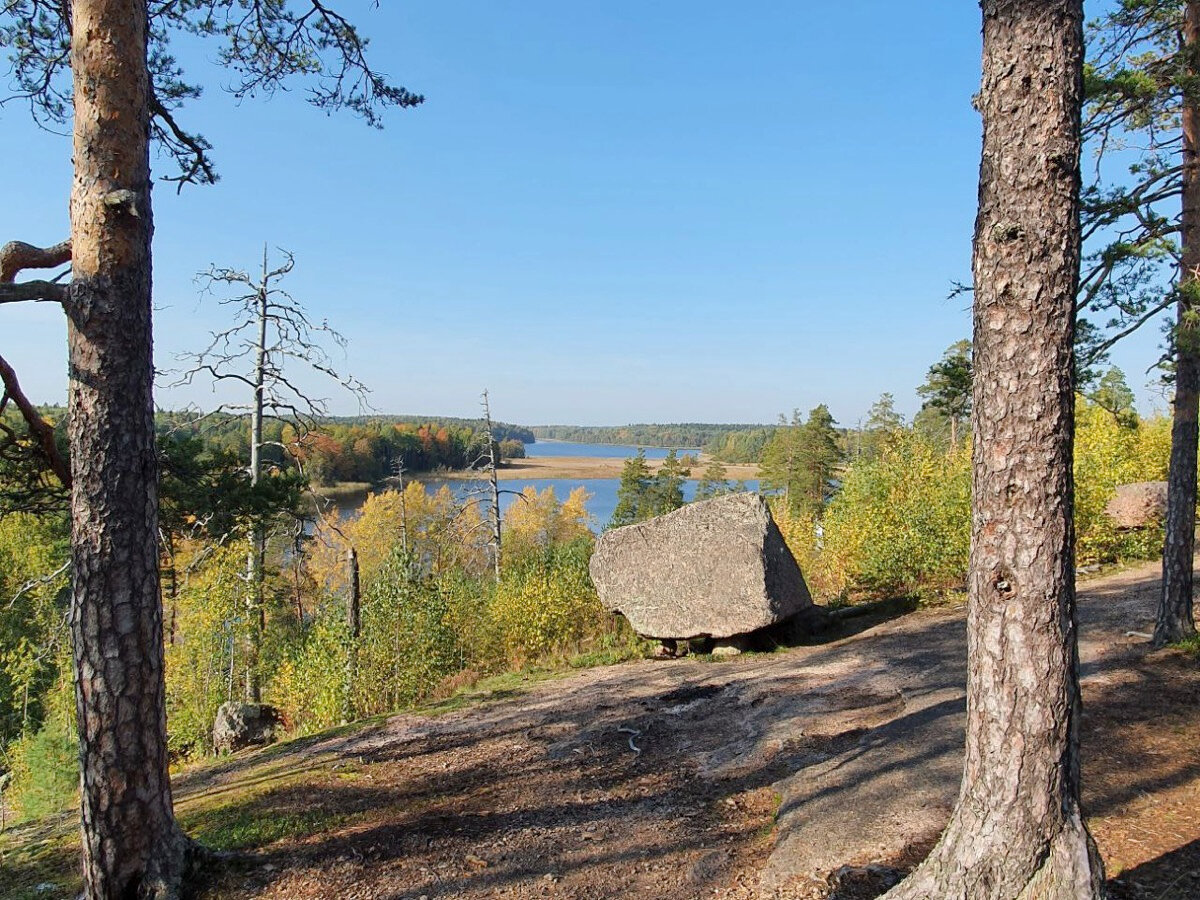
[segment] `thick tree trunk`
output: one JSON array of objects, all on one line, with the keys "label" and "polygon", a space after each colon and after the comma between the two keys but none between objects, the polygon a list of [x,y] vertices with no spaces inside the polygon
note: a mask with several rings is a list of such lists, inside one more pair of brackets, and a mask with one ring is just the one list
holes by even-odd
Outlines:
[{"label": "thick tree trunk", "polygon": [[171,897],[180,881],[188,847],[174,820],[168,772],[164,696],[162,609],[159,592],[155,438],[153,429],[151,326],[151,212],[148,155],[148,81],[146,65],[146,5],[140,0],[77,0],[73,5],[71,62],[74,78],[74,182],[71,200],[73,278],[68,306],[69,342],[73,589],[72,629],[81,760],[83,867],[86,896],[95,900]]},{"label": "thick tree trunk", "polygon": [[1102,867],[1080,813],[1078,739],[1079,697],[1073,573],[1073,329],[1079,258],[1078,198],[1083,45],[1081,0],[984,0],[983,112],[984,138],[975,240],[973,533],[970,568],[968,712],[964,780],[948,829],[927,860],[887,897],[987,900],[1092,898],[1103,895]]},{"label": "thick tree trunk", "polygon": [[[1177,310],[1175,391],[1161,595],[1153,641],[1157,647],[1195,635],[1193,612],[1193,562],[1195,543],[1197,474],[1197,426],[1200,397],[1200,326],[1194,319],[1200,312],[1197,293],[1200,289],[1200,163],[1200,110],[1195,103],[1185,99],[1182,117],[1183,147],[1182,227],[1182,255]],[[1189,0],[1186,7],[1185,40],[1193,48],[1200,39],[1200,2]]]}]

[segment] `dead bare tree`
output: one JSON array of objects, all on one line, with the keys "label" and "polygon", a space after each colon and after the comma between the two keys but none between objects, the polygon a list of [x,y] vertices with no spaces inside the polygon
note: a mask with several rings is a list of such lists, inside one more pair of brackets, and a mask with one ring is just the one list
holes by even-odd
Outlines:
[{"label": "dead bare tree", "polygon": [[484,389],[482,396],[482,404],[484,412],[486,448],[491,496],[489,519],[492,529],[492,551],[495,580],[499,583],[501,576],[502,538],[500,503],[500,491],[498,485],[497,462],[497,446],[494,438],[488,391]]},{"label": "dead bare tree", "polygon": [[[363,407],[368,390],[355,377],[339,373],[326,342],[345,352],[346,339],[325,321],[315,322],[303,305],[279,284],[295,267],[294,255],[282,249],[283,261],[273,269],[264,245],[260,274],[253,275],[244,270],[214,267],[198,276],[205,293],[222,294],[218,302],[233,311],[230,326],[213,334],[205,349],[181,356],[187,366],[174,383],[176,387],[207,379],[215,388],[228,383],[251,393],[247,402],[223,402],[216,407],[218,411],[249,416],[249,472],[252,486],[258,486],[266,474],[264,449],[274,447],[283,454],[295,454],[306,435],[328,411],[328,401],[301,388],[291,369],[307,369],[322,376],[354,396]],[[248,593],[246,611],[250,628],[245,650],[243,687],[246,700],[257,703],[261,697],[258,658],[266,623],[264,594],[267,524],[256,517],[250,532],[251,548],[247,564]],[[294,427],[297,445],[289,446],[264,438],[264,422],[271,419]]]}]

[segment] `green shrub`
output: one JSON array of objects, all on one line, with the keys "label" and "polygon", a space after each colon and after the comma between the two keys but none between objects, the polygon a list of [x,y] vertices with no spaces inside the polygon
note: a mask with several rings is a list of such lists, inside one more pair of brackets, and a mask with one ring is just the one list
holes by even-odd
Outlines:
[{"label": "green shrub", "polygon": [[72,724],[55,718],[49,721],[38,730],[20,738],[12,745],[8,753],[8,762],[12,775],[6,798],[19,820],[35,819],[63,811],[74,803],[78,795],[79,775],[78,741]]},{"label": "green shrub", "polygon": [[356,644],[352,639],[342,599],[330,598],[281,656],[266,688],[265,697],[280,709],[292,731],[303,734],[329,728],[349,716],[358,717],[387,713],[413,706],[429,698],[442,680],[465,667],[467,660],[454,627],[452,596],[472,579],[434,576],[424,572],[414,556],[396,550],[383,562],[364,587],[361,604],[361,630]]},{"label": "green shrub", "polygon": [[966,574],[970,536],[970,450],[963,448],[947,453],[910,430],[893,435],[876,458],[855,463],[846,472],[841,488],[822,518],[822,557],[829,584],[842,593],[861,589],[873,594],[913,594],[925,590],[940,590],[960,585]]},{"label": "green shrub", "polygon": [[454,579],[426,574],[413,557],[396,551],[365,590],[362,611],[362,634],[359,646],[355,707],[359,714],[382,713],[410,706],[427,699],[444,678],[464,667],[464,655],[454,628],[449,587]]},{"label": "green shrub", "polygon": [[285,723],[294,734],[308,734],[328,728],[340,723],[350,711],[347,697],[350,635],[343,611],[334,604],[328,604],[297,638],[290,647],[283,650],[281,660],[264,689],[264,698],[282,713]]},{"label": "green shrub", "polygon": [[245,640],[245,606],[247,590],[245,571],[248,546],[245,542],[232,542],[207,553],[201,546],[185,546],[177,549],[178,565],[188,573],[183,579],[175,596],[166,601],[168,639],[165,651],[166,693],[169,749],[173,755],[182,756],[211,750],[211,733],[217,710],[230,696],[230,666],[237,663],[236,652]]},{"label": "green shrub", "polygon": [[564,543],[531,548],[528,552],[507,560],[503,575],[488,606],[486,627],[493,663],[520,666],[544,657],[565,655],[580,645],[587,636],[604,632],[610,616],[600,604],[588,572],[588,565],[594,544],[589,536]]}]

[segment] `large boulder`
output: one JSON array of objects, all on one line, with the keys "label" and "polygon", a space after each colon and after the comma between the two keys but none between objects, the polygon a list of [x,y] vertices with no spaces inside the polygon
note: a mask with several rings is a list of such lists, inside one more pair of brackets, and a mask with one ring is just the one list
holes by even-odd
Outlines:
[{"label": "large boulder", "polygon": [[269,743],[274,739],[276,727],[279,723],[279,716],[274,707],[264,704],[237,702],[226,702],[219,707],[213,729],[213,746],[216,753],[232,752],[251,746],[261,746]]},{"label": "large boulder", "polygon": [[721,639],[747,634],[801,615],[818,614],[799,567],[771,517],[766,501],[754,493],[735,493],[692,504],[646,522],[614,529],[601,536],[591,560],[590,573],[604,607],[625,616],[639,634],[653,639],[678,640],[706,637]]},{"label": "large boulder", "polygon": [[1105,512],[1119,528],[1142,528],[1162,521],[1166,514],[1168,484],[1164,481],[1125,484],[1118,486],[1113,497],[1106,506]]}]

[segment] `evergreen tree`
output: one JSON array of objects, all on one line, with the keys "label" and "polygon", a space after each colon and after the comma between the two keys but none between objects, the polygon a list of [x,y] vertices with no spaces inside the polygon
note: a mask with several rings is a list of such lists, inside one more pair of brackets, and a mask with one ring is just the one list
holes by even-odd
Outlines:
[{"label": "evergreen tree", "polygon": [[803,420],[798,409],[793,411],[790,422],[781,414],[779,426],[763,450],[760,466],[760,479],[764,488],[783,492],[785,500],[790,506],[793,502],[793,490],[798,499],[801,491],[795,474],[799,466],[800,448],[800,433],[803,426]]},{"label": "evergreen tree", "polygon": [[652,477],[643,449],[639,448],[637,455],[625,461],[618,490],[618,503],[609,526],[611,528],[620,527],[641,521],[651,516],[648,502],[652,484]]},{"label": "evergreen tree", "polygon": [[822,404],[812,410],[802,431],[801,440],[801,485],[803,493],[803,503],[814,513],[824,508],[834,491],[834,476],[843,459],[843,453],[839,445],[836,423],[826,405]]},{"label": "evergreen tree", "polygon": [[834,420],[827,407],[823,403],[811,411],[806,422],[802,422],[798,411],[793,412],[791,424],[779,428],[764,451],[761,468],[762,482],[766,487],[783,491],[787,503],[795,511],[818,515],[832,494],[834,474],[843,457]]},{"label": "evergreen tree", "polygon": [[1172,443],[1163,560],[1163,584],[1154,637],[1156,647],[1195,635],[1193,599],[1200,377],[1200,210],[1200,83],[1196,48],[1200,41],[1200,1],[1188,0],[1119,0],[1092,26],[1085,80],[1088,101],[1084,134],[1102,157],[1115,147],[1128,174],[1119,184],[1104,183],[1102,166],[1083,196],[1083,237],[1093,246],[1082,276],[1078,309],[1112,314],[1108,336],[1092,349],[1093,357],[1172,306],[1176,309],[1168,353],[1174,386]]},{"label": "evergreen tree", "polygon": [[1127,383],[1123,372],[1113,365],[1100,379],[1096,388],[1087,398],[1113,415],[1119,424],[1127,428],[1136,428],[1140,422],[1135,406],[1135,397]]},{"label": "evergreen tree", "polygon": [[972,362],[972,349],[969,341],[961,340],[950,346],[939,361],[928,369],[926,382],[917,389],[918,395],[925,399],[924,406],[941,412],[949,421],[951,449],[956,448],[961,425],[968,420],[971,412],[973,367]]},{"label": "evergreen tree", "polygon": [[[178,184],[216,181],[207,139],[180,126],[180,106],[201,94],[200,86],[186,80],[169,43],[174,38],[219,40],[218,58],[238,99],[270,94],[310,75],[309,100],[327,112],[347,108],[375,124],[383,107],[417,105],[422,98],[392,84],[366,64],[366,42],[344,18],[323,5],[293,10],[287,2],[221,3],[148,4],[142,0],[76,0],[70,4],[7,3],[0,14],[0,42],[10,53],[12,95],[23,98],[37,121],[74,127],[74,179],[70,203],[71,237],[48,249],[13,240],[0,247],[0,301],[37,300],[61,303],[67,318],[72,570],[71,630],[80,746],[84,894],[90,898],[177,896],[196,849],[183,835],[174,817],[168,767],[158,562],[157,469],[154,426],[150,240],[152,232],[150,141],[179,164]],[[71,262],[71,281],[15,282],[23,271],[56,267]],[[32,431],[43,429],[39,417],[29,416]]]},{"label": "evergreen tree", "polygon": [[678,459],[675,449],[670,451],[654,477],[650,493],[650,516],[656,516],[670,512],[684,506],[683,485],[691,471]]},{"label": "evergreen tree", "polygon": [[885,391],[870,409],[865,423],[859,430],[855,455],[869,459],[877,458],[888,438],[904,427],[903,417],[895,411],[893,394]]},{"label": "evergreen tree", "polygon": [[727,478],[727,471],[718,459],[713,459],[704,470],[697,486],[696,500],[706,500],[730,492],[731,488]]}]

